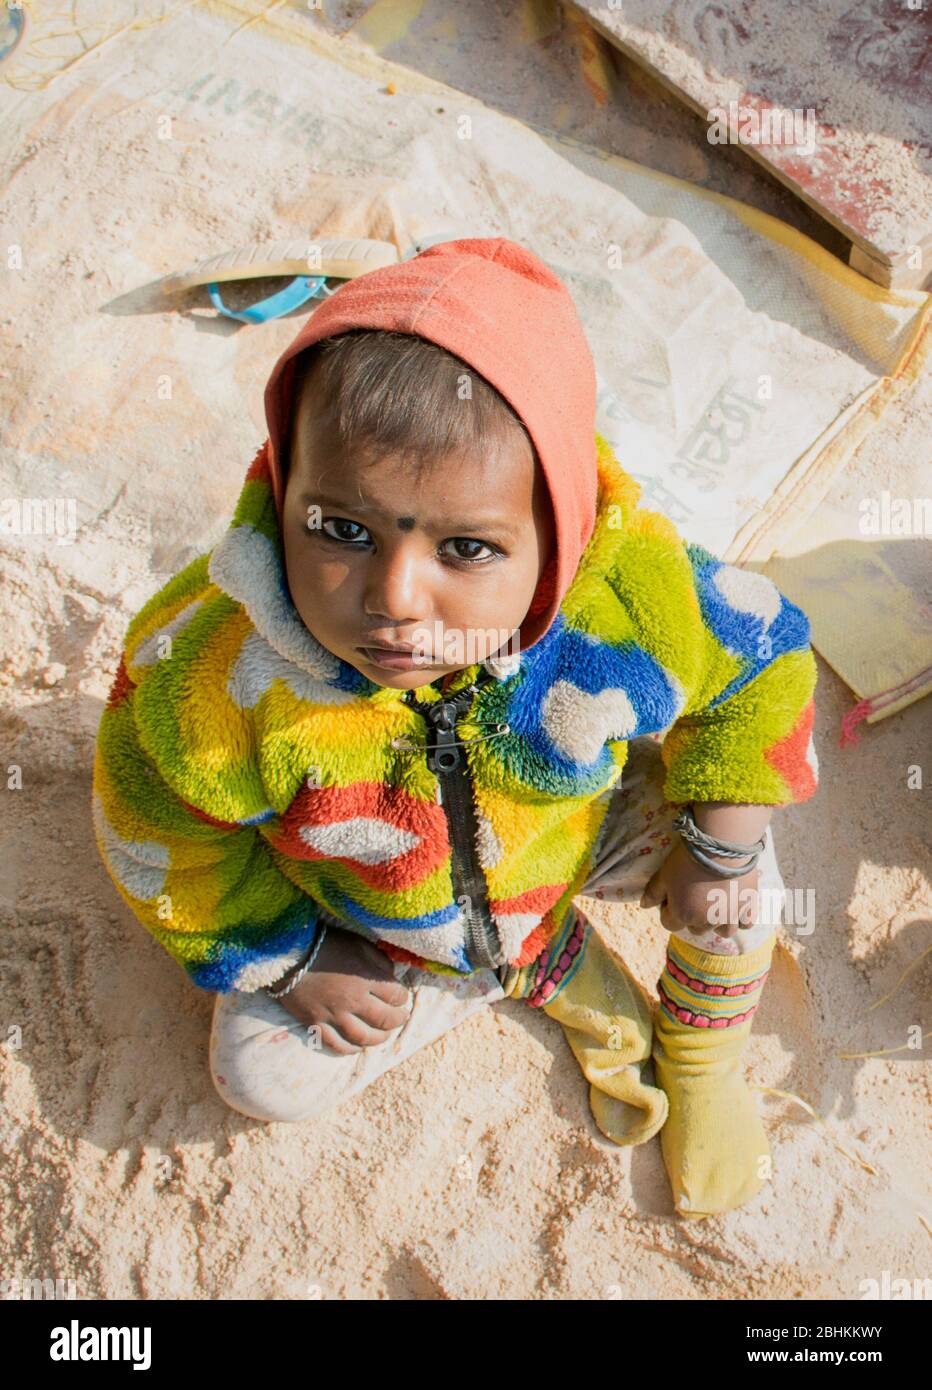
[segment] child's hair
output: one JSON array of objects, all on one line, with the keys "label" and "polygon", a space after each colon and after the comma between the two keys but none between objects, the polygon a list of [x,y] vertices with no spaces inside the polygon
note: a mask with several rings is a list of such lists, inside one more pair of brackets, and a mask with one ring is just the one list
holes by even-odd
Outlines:
[{"label": "child's hair", "polygon": [[[488,450],[490,440],[507,444],[519,429],[537,462],[538,456],[522,419],[498,391],[464,360],[427,339],[401,332],[358,328],[321,340],[296,356],[292,384],[292,422],[307,379],[313,371],[319,409],[314,417],[321,427],[334,427],[337,446],[345,457],[356,450],[378,450],[399,455],[417,471],[460,449],[477,452]],[[290,466],[291,442],[284,454]]]}]

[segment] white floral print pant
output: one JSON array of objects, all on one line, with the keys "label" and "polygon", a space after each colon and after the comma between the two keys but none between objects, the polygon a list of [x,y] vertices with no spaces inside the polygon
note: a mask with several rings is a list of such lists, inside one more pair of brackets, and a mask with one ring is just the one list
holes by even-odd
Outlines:
[{"label": "white floral print pant", "polygon": [[[377,1079],[380,1075],[476,1012],[509,996],[509,972],[481,969],[468,978],[437,974],[395,961],[394,977],[410,991],[412,1000],[407,1020],[385,1042],[348,1054],[336,1053],[263,991],[216,995],[210,1040],[210,1071],[217,1091],[233,1110],[264,1121],[299,1121],[330,1111]],[[679,808],[665,801],[662,790],[665,773],[659,750],[659,734],[632,740],[622,779],[611,800],[596,863],[581,894],[607,901],[638,901],[648,881],[665,858],[679,834],[671,828]],[[729,935],[674,933],[696,946],[715,953],[736,954],[757,948],[775,929],[781,917],[772,909],[785,893],[768,825],[765,849],[759,860],[760,888],[772,904],[751,928],[739,928]]]}]

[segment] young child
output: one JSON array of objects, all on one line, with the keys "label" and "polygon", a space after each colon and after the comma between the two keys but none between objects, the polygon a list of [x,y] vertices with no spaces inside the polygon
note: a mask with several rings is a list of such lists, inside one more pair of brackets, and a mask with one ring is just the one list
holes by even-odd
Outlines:
[{"label": "young child", "polygon": [[[328,1109],[477,1009],[502,998],[522,999],[558,1020],[586,1079],[597,1126],[617,1144],[641,1144],[659,1132],[677,1213],[697,1218],[741,1205],[769,1178],[770,1148],[739,1063],[776,940],[754,889],[782,890],[768,825],[772,807],[806,800],[817,788],[812,730],[816,673],[806,617],[764,577],[721,562],[638,502],[640,490],[595,431],[595,366],[568,290],[534,254],[505,238],[451,241],[345,284],[317,308],[274,367],[264,394],[269,436],[250,468],[231,524],[218,545],[167,583],[132,620],[98,735],[93,805],[99,850],[125,902],[200,988],[215,993],[210,1069],[228,1104],[260,1119],[300,1120]],[[659,905],[668,945],[656,1009],[574,900],[581,895]]]}]

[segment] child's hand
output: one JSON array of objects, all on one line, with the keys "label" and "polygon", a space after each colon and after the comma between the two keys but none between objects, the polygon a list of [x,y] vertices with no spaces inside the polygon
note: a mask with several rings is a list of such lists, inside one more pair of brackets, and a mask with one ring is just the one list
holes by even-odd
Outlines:
[{"label": "child's hand", "polygon": [[758,913],[758,887],[761,871],[756,867],[743,876],[731,879],[716,877],[695,861],[680,840],[647,883],[640,904],[644,908],[660,903],[661,924],[670,932],[687,929],[697,934],[716,933],[724,937],[734,937],[738,928],[754,926]]},{"label": "child's hand", "polygon": [[308,1026],[319,1025],[321,1042],[341,1054],[357,1052],[366,1047],[384,1042],[409,1016],[410,992],[395,980],[390,960],[373,944],[351,933],[328,926],[326,937],[311,968],[296,986],[277,1001],[294,1017]]}]

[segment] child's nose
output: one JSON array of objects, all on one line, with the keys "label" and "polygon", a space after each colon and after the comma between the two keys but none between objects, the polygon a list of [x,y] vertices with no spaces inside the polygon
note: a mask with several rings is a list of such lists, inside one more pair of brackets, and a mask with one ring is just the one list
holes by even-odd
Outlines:
[{"label": "child's nose", "polygon": [[398,623],[420,620],[429,612],[429,606],[423,565],[413,555],[396,552],[394,554],[374,555],[368,568],[364,598],[366,611]]}]

